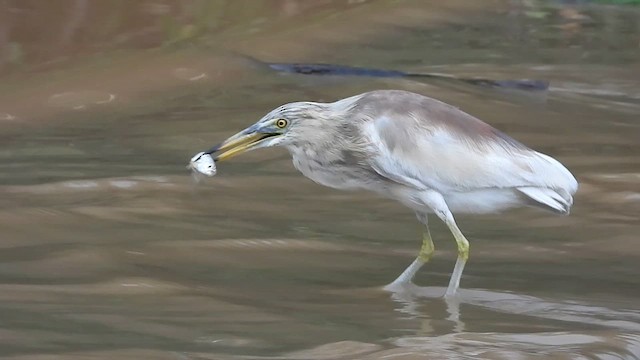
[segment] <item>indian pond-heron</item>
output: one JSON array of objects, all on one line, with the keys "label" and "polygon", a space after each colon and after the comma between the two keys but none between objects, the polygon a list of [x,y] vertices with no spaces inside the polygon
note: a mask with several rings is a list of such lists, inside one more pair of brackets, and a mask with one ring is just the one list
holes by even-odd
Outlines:
[{"label": "indian pond-heron", "polygon": [[568,215],[578,184],[573,175],[557,160],[531,149],[491,126],[457,108],[434,99],[411,92],[396,90],[376,90],[329,103],[297,102],[281,105],[255,123],[206,152],[214,155],[217,163],[244,152],[266,147],[283,146],[292,154],[294,166],[304,175],[319,184],[338,189],[365,189],[395,200],[414,210],[419,221],[426,227],[421,248],[416,259],[388,288],[392,289],[410,282],[416,273],[433,255],[435,248],[428,229],[427,215],[434,214],[447,225],[457,243],[458,257],[445,296],[455,295],[469,254],[469,243],[456,224],[453,213],[491,213],[519,206],[532,206]]}]

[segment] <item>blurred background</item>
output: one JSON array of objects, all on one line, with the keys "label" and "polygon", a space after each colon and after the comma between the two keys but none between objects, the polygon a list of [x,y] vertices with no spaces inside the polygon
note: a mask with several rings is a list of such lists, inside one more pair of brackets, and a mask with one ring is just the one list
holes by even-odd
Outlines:
[{"label": "blurred background", "polygon": [[[640,358],[640,69],[640,3],[635,0],[554,1],[530,0],[313,0],[166,0],[0,0],[0,357],[10,359],[274,359],[633,359]],[[440,299],[455,261],[455,244],[444,225],[431,221],[437,256],[417,275],[418,287],[412,293],[392,294],[379,290],[413,261],[422,230],[411,212],[398,204],[363,193],[339,192],[316,185],[296,172],[285,149],[256,151],[219,166],[217,177],[196,183],[185,168],[190,157],[252,123],[276,106],[298,100],[331,101],[362,92],[386,88],[411,90],[450,103],[564,163],[582,183],[570,217],[558,217],[529,208],[491,216],[458,216],[459,225],[471,242],[471,257],[464,274],[459,302]],[[443,80],[339,76],[315,76],[278,72],[267,66],[271,63],[326,63],[419,73],[444,73],[462,77],[500,79],[534,78],[551,82],[547,92],[489,88]]]}]

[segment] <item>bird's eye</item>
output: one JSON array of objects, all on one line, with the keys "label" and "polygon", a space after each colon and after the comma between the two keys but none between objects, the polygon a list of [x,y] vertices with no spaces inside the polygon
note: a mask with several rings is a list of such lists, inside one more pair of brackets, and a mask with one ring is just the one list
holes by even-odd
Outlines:
[{"label": "bird's eye", "polygon": [[275,122],[276,126],[281,129],[286,127],[288,123],[287,120],[283,119],[280,119]]}]

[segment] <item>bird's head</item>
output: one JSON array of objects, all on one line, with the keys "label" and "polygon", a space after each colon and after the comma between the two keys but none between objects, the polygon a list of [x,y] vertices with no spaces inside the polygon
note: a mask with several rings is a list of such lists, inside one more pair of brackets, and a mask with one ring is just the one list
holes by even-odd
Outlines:
[{"label": "bird's head", "polygon": [[280,106],[266,115],[254,124],[232,136],[220,144],[211,148],[206,153],[211,154],[218,153],[214,157],[214,161],[221,161],[251,150],[268,147],[279,146],[289,146],[313,137],[318,127],[322,127],[323,120],[327,115],[326,104],[307,102],[298,102]]}]

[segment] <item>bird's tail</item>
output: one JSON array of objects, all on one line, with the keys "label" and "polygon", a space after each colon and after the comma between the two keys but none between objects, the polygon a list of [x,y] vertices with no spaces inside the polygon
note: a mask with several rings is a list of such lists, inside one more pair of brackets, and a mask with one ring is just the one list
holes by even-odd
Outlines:
[{"label": "bird's tail", "polygon": [[529,204],[538,207],[548,210],[558,214],[568,215],[574,199],[570,193],[562,189],[553,190],[555,189],[536,187],[518,187],[517,190],[524,195]]}]

